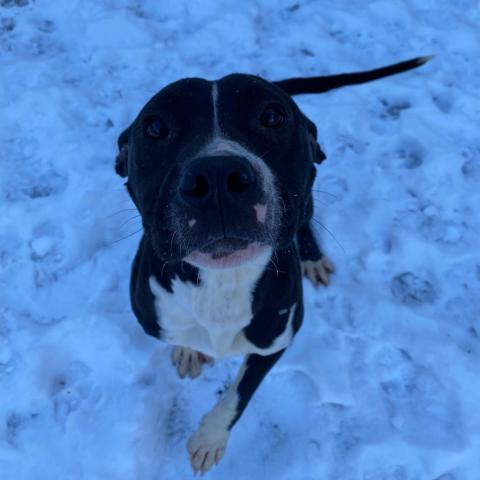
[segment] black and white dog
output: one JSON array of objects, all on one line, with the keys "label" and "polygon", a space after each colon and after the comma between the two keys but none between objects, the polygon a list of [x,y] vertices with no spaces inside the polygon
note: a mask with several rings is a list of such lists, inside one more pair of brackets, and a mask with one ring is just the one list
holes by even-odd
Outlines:
[{"label": "black and white dog", "polygon": [[243,363],[236,379],[216,406],[202,420],[199,428],[187,442],[193,471],[205,472],[224,455],[230,431],[242,413],[259,384],[285,350],[300,327],[303,319],[302,272],[314,282],[327,284],[334,265],[320,252],[310,225],[313,212],[312,189],[317,165],[326,158],[317,141],[316,126],[298,108],[290,95],[323,92],[343,86],[361,83],[409,70],[426,63],[428,56],[367,72],[269,82],[253,75],[233,74],[216,81],[188,78],[170,84],[149,100],[130,127],[119,136],[116,172],[127,179],[126,187],[141,215],[144,231],[132,268],[130,293],[133,311],[146,333],[174,345],[172,359],[180,376],[198,377],[203,364],[225,356],[244,355]]}]

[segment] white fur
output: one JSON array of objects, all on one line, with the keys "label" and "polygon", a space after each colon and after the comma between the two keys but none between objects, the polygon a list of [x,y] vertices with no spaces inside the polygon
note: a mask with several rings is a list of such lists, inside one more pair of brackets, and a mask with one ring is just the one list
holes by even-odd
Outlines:
[{"label": "white fur", "polygon": [[155,296],[155,304],[160,324],[164,332],[164,339],[170,343],[187,347],[215,357],[220,357],[228,355],[239,332],[250,323],[252,315],[251,307],[253,290],[270,256],[271,252],[253,262],[240,267],[221,270],[199,270],[200,285],[196,286],[175,277],[172,281],[173,293],[169,293],[160,286],[154,277],[150,277],[150,287]]},{"label": "white fur", "polygon": [[171,358],[172,364],[176,367],[178,375],[182,378],[189,377],[193,379],[200,375],[203,365],[207,363],[208,364],[213,365],[213,359],[199,352],[193,350],[187,347],[175,346],[173,349]]},{"label": "white fur", "polygon": [[247,149],[237,142],[221,136],[214,135],[213,139],[199,152],[199,156],[239,155],[248,160],[259,175],[262,181],[262,185],[263,189],[270,201],[268,207],[272,212],[274,216],[278,213],[278,194],[275,177],[272,171],[263,159]]},{"label": "white fur", "polygon": [[[199,472],[203,473],[210,469],[214,464],[217,464],[224,455],[229,436],[229,432],[228,428],[237,413],[239,399],[237,388],[245,373],[248,359],[246,356],[235,380],[223,397],[212,410],[202,418],[199,428],[190,438],[187,444],[187,448],[189,452],[191,465],[195,473]],[[268,349],[263,350],[256,348],[254,353],[272,353],[286,347],[293,336],[293,332],[292,321],[295,314],[296,303],[291,308],[280,311],[283,313],[289,313],[288,323],[285,330],[280,336],[276,338],[273,345]]]},{"label": "white fur", "polygon": [[335,272],[335,268],[332,262],[324,255],[322,258],[316,261],[306,260],[301,262],[302,270],[305,277],[309,278],[310,281],[316,286],[321,283],[328,287],[330,280],[330,275]]},{"label": "white fur", "polygon": [[259,175],[262,181],[262,187],[267,196],[269,203],[268,207],[271,211],[271,218],[277,220],[279,205],[279,197],[273,172],[263,159],[235,141],[228,139],[221,130],[219,120],[219,111],[218,106],[219,94],[217,82],[213,82],[212,87],[213,121],[213,133],[211,141],[199,152],[199,156],[232,155],[242,156],[248,160]]},{"label": "white fur", "polygon": [[[252,321],[252,294],[256,284],[269,260],[271,253],[270,248],[266,253],[245,265],[233,268],[217,270],[200,269],[201,286],[195,286],[176,278],[172,280],[173,294],[162,288],[153,275],[150,279],[150,287],[155,297],[155,304],[159,323],[164,332],[164,339],[171,344],[181,346],[216,357],[253,353],[266,354],[274,353],[287,345],[291,338],[289,327],[268,349],[260,349],[247,340],[241,330]],[[273,173],[263,160],[236,142],[225,138],[222,133],[219,122],[218,100],[219,96],[217,84],[212,84],[212,99],[214,115],[213,124],[213,138],[198,155],[239,155],[247,159],[259,174],[269,201],[268,209],[273,222],[277,219],[278,203],[278,196]]]},{"label": "white fur", "polygon": [[212,99],[214,116],[213,117],[213,137],[217,137],[221,136],[221,133],[218,118],[218,87],[216,83],[217,82],[213,82],[212,87]]},{"label": "white fur", "polygon": [[286,347],[292,338],[291,322],[297,305],[291,307],[287,328],[273,343],[270,347],[263,349],[257,347],[246,339],[242,329],[251,323],[252,315],[252,297],[253,291],[270,257],[271,251],[249,264],[234,268],[222,270],[200,270],[200,285],[196,286],[176,278],[172,281],[173,293],[167,292],[157,281],[154,276],[150,277],[150,287],[155,297],[155,303],[159,324],[164,332],[164,339],[169,343],[189,348],[215,358],[253,353],[267,355]]},{"label": "white fur", "polygon": [[235,416],[237,411],[238,401],[237,387],[245,373],[247,360],[245,358],[238,373],[235,381],[229,388],[220,402],[218,402],[214,409],[204,416],[197,431],[192,435],[188,441],[187,446],[190,456],[191,465],[195,473],[199,471],[203,473],[213,466],[214,463],[217,464],[224,454],[229,436],[229,432],[228,428]]}]

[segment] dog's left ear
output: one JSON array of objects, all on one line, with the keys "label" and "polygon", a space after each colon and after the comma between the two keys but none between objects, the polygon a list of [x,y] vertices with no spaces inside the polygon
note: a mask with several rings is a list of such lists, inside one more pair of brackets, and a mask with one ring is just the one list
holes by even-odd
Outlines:
[{"label": "dog's left ear", "polygon": [[316,126],[308,117],[304,116],[307,123],[307,128],[309,136],[309,140],[313,155],[314,161],[315,163],[320,164],[327,158],[325,154],[321,149],[318,143],[317,138],[317,130]]},{"label": "dog's left ear", "polygon": [[122,177],[128,177],[128,145],[131,127],[129,127],[120,134],[117,141],[119,152],[116,157],[115,164],[115,169],[116,173]]}]

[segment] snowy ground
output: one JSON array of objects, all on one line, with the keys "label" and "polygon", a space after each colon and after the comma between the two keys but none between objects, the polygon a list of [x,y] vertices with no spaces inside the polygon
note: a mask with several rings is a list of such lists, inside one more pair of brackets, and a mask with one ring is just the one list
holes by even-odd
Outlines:
[{"label": "snowy ground", "polygon": [[480,9],[476,0],[291,0],[273,1],[0,0],[0,208],[0,479],[5,480],[174,480],[191,478],[184,442],[236,372],[239,359],[220,362],[196,381],[180,381],[169,362],[169,348],[144,335],[130,312],[127,290],[130,265],[139,237],[133,208],[113,167],[117,136],[151,95],[169,82],[188,75],[213,79],[235,71],[256,73],[270,79],[366,69],[424,54],[437,54],[436,59],[417,71],[363,86],[297,99],[302,109],[317,123],[321,143],[329,158],[320,168],[316,189],[316,216],[333,234],[318,229],[324,246],[339,271],[329,289],[316,290],[306,282],[306,321],[293,346],[265,380],[232,435],[224,461],[207,476],[212,479],[367,480],[478,480],[480,476],[480,187]]}]

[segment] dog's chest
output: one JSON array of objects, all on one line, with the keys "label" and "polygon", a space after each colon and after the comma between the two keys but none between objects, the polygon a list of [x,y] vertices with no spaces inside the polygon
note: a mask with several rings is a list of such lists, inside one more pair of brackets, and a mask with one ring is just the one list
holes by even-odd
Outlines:
[{"label": "dog's chest", "polygon": [[188,282],[182,282],[177,276],[172,282],[173,294],[161,287],[154,277],[150,277],[150,287],[155,297],[155,306],[158,320],[163,332],[163,339],[171,344],[185,346],[216,357],[246,353],[253,349],[246,340],[242,331],[252,320],[252,302],[254,288],[265,266],[264,262],[240,268],[224,270],[201,270],[200,275],[200,285],[194,285]]}]

